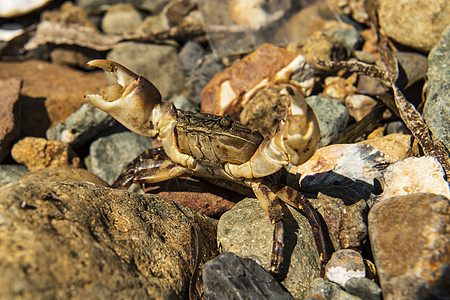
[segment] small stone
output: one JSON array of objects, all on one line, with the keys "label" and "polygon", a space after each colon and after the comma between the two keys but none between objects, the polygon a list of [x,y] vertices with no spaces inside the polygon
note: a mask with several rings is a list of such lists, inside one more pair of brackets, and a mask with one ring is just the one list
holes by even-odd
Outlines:
[{"label": "small stone", "polygon": [[371,193],[376,193],[377,189],[374,183],[374,179],[382,176],[384,170],[393,160],[387,157],[377,149],[371,146],[362,144],[335,144],[323,148],[319,148],[311,158],[305,163],[299,166],[295,166],[290,169],[290,173],[301,174],[300,183],[301,187],[306,191],[316,192],[330,184],[338,182],[342,185],[349,186],[358,192],[364,199],[368,199]]},{"label": "small stone", "polygon": [[343,290],[338,284],[334,283],[322,278],[316,278],[309,287],[307,300],[320,299],[320,300],[324,299],[329,300],[361,300],[361,298],[350,294]]},{"label": "small stone", "polygon": [[18,142],[14,145],[11,152],[12,156],[17,162],[25,165],[30,171],[50,167],[68,166],[77,167],[81,167],[81,162],[79,157],[69,145],[59,142],[46,140],[42,138],[26,137]]},{"label": "small stone", "polygon": [[443,142],[447,149],[450,149],[450,96],[448,92],[450,89],[450,53],[449,49],[450,41],[450,26],[448,26],[443,33],[441,38],[436,46],[431,51],[428,58],[428,70],[427,74],[428,80],[427,87],[428,87],[425,105],[424,104],[423,116],[428,126],[436,138]]},{"label": "small stone", "polygon": [[346,292],[359,297],[365,300],[382,300],[381,289],[379,285],[373,281],[367,278],[357,277],[353,277],[346,281],[345,288]]},{"label": "small stone", "polygon": [[354,85],[356,82],[357,76],[355,72],[354,74],[347,78],[345,78],[334,76],[327,77],[324,82],[325,86],[322,92],[327,96],[340,100],[343,102],[346,97],[354,94],[357,90]]},{"label": "small stone", "polygon": [[388,167],[383,175],[384,191],[379,197],[381,200],[396,196],[407,195],[417,193],[432,193],[442,195],[450,199],[450,189],[448,184],[444,177],[444,172],[441,165],[434,157],[425,156],[419,158],[415,157],[407,158],[396,162]]},{"label": "small stone", "polygon": [[[262,208],[257,199],[253,199],[247,198],[238,203],[229,211],[222,215],[219,221],[217,236],[218,243],[223,252],[232,252],[241,257],[254,259],[256,262],[267,270],[270,270],[270,265],[272,250],[274,226],[271,223],[266,213]],[[287,210],[284,209],[285,241],[285,246],[284,253],[285,261],[280,272],[284,278],[281,283],[291,294],[294,298],[302,298],[306,296],[307,290],[309,285],[313,279],[319,276],[319,256],[310,225],[306,218],[297,210],[287,205]]]},{"label": "small stone", "polygon": [[389,134],[382,137],[373,139],[369,139],[359,142],[365,144],[370,145],[375,148],[378,149],[392,159],[397,160],[405,159],[408,155],[408,153],[411,149],[411,135],[398,133],[392,133],[394,134]]},{"label": "small stone", "polygon": [[51,51],[50,56],[52,63],[69,66],[81,69],[88,70],[91,68],[87,64],[92,58],[80,51],[70,49],[58,48]]},{"label": "small stone", "polygon": [[354,118],[356,122],[360,121],[362,119],[372,111],[373,107],[375,107],[377,103],[377,101],[370,97],[365,95],[350,95],[345,98],[345,105],[347,108],[350,116]]},{"label": "small stone", "polygon": [[[450,225],[450,200],[442,195],[418,193],[410,195],[393,197],[378,202],[371,210],[368,217],[370,241],[384,300],[397,299],[445,299],[449,297],[448,274],[448,264],[450,260],[450,235],[448,229]],[[422,178],[428,177],[424,174]]]},{"label": "small stone", "polygon": [[2,108],[0,111],[0,126],[1,130],[0,135],[0,163],[9,155],[12,144],[20,137],[20,123],[19,118],[20,112],[18,103],[20,90],[21,90],[21,80],[17,78],[11,78],[9,79],[0,79],[0,91],[1,89],[0,103]]},{"label": "small stone", "polygon": [[83,104],[81,108],[66,119],[65,124],[60,123],[46,131],[47,140],[54,140],[69,144],[74,147],[79,147],[83,145],[88,141],[93,138],[101,132],[117,123],[113,118],[106,113],[96,108],[90,104]]},{"label": "small stone", "polygon": [[437,43],[442,32],[449,23],[450,17],[450,5],[444,0],[432,0],[428,1],[416,0],[402,0],[398,1],[382,0],[378,2],[378,16],[381,29],[388,37],[399,43],[424,52],[428,52]]},{"label": "small stone", "polygon": [[325,275],[327,279],[333,282],[340,284],[341,286],[345,286],[347,281],[352,278],[356,278],[365,277],[365,267],[362,256],[357,252],[353,250],[349,249],[344,249],[334,252],[326,266]]},{"label": "small stone", "polygon": [[46,182],[51,181],[55,182],[68,181],[74,181],[87,182],[95,184],[101,186],[108,187],[107,183],[95,175],[84,169],[71,167],[47,167],[49,168],[40,169],[28,172],[19,179],[22,181],[31,181]]},{"label": "small stone", "polygon": [[407,52],[395,51],[395,58],[397,59],[401,69],[400,75],[397,80],[396,85],[402,90],[403,90],[412,85],[418,81],[424,79],[427,73],[427,57],[423,54],[412,52]]},{"label": "small stone", "polygon": [[140,14],[132,5],[121,3],[109,7],[106,13],[102,19],[102,29],[105,33],[114,34],[119,34],[131,32],[135,31],[140,25],[142,21],[142,18]]},{"label": "small stone", "polygon": [[329,98],[320,96],[311,96],[304,99],[311,107],[316,115],[319,123],[320,131],[320,135],[319,148],[329,145],[332,141],[340,132],[344,130],[347,125],[349,118],[348,110],[345,107],[345,106],[334,99]]},{"label": "small stone", "polygon": [[123,42],[116,45],[107,55],[107,59],[118,62],[137,74],[143,76],[152,82],[158,89],[161,93],[163,99],[168,99],[183,92],[185,87],[185,81],[182,69],[177,60],[177,51],[175,47],[167,45],[161,45],[131,42]]},{"label": "small stone", "polygon": [[89,171],[98,176],[110,184],[122,173],[130,162],[143,152],[149,148],[153,139],[151,138],[142,136],[128,131],[117,133],[105,137],[99,138],[90,145],[89,155],[86,159],[86,164]]},{"label": "small stone", "polygon": [[246,258],[241,258],[230,252],[225,252],[204,265],[202,272],[202,276],[204,285],[204,295],[206,299],[294,299],[273,277],[253,260]]},{"label": "small stone", "polygon": [[21,165],[0,165],[0,187],[5,185],[9,183],[17,181],[20,177],[28,172],[27,168],[25,166]]},{"label": "small stone", "polygon": [[389,134],[406,134],[411,135],[411,133],[404,123],[401,121],[391,121],[393,122],[389,122],[386,127],[386,133]]},{"label": "small stone", "polygon": [[347,56],[350,56],[357,48],[361,42],[361,38],[359,33],[355,28],[351,27],[352,28],[340,28],[337,30],[333,31],[331,35],[333,38],[337,38],[346,49],[347,53]]}]

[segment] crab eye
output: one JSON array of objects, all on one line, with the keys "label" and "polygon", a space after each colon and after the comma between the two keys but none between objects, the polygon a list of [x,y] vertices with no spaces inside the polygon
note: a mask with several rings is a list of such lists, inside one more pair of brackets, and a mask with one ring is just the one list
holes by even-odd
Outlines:
[{"label": "crab eye", "polygon": [[228,128],[231,124],[230,116],[229,115],[225,115],[225,116],[221,118],[220,122],[220,126],[224,128]]}]

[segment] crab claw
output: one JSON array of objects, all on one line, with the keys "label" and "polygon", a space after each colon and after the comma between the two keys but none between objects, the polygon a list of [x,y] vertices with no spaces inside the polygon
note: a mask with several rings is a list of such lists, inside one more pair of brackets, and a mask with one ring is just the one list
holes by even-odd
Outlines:
[{"label": "crab claw", "polygon": [[87,63],[88,66],[95,66],[113,74],[118,81],[105,89],[102,95],[96,94],[89,94],[85,96],[85,100],[93,105],[109,114],[133,132],[146,136],[155,136],[156,132],[154,128],[152,112],[155,105],[161,103],[161,95],[155,86],[145,78],[134,73],[118,63],[112,61],[111,60],[93,60]]}]

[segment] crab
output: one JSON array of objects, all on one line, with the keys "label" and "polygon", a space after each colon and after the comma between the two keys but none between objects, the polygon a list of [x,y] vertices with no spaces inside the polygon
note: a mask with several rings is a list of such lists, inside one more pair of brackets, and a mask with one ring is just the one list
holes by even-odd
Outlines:
[{"label": "crab", "polygon": [[89,94],[84,98],[94,106],[106,112],[132,131],[145,136],[158,137],[163,147],[147,150],[132,161],[112,185],[112,188],[127,190],[133,183],[146,184],[159,182],[184,175],[191,175],[211,180],[217,184],[231,184],[252,190],[274,226],[270,272],[275,274],[279,273],[283,260],[284,236],[283,215],[280,200],[297,208],[302,208],[312,228],[320,259],[321,274],[323,278],[324,266],[329,257],[326,253],[324,233],[318,214],[304,196],[296,189],[281,182],[283,169],[290,164],[297,165],[304,163],[310,158],[318,147],[319,127],[314,113],[296,87],[289,84],[282,84],[278,86],[280,97],[287,97],[291,100],[285,117],[279,121],[278,128],[273,136],[264,138],[259,132],[250,129],[238,122],[231,120],[229,116],[219,116],[210,114],[189,112],[178,109],[171,102],[162,102],[160,93],[152,83],[115,62],[106,60],[92,60],[87,65],[98,67],[113,74],[118,81],[104,90],[103,95]]}]

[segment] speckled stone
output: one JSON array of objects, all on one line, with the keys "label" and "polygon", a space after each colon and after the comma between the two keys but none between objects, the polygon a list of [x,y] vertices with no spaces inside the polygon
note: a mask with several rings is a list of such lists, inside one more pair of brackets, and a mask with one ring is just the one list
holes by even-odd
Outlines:
[{"label": "speckled stone", "polygon": [[322,299],[331,300],[361,300],[361,298],[350,294],[343,290],[338,284],[334,283],[322,278],[316,278],[312,283],[309,288],[308,292],[308,296],[307,300],[324,300]]},{"label": "speckled stone", "polygon": [[361,254],[353,250],[349,249],[344,249],[334,252],[326,266],[325,273],[326,279],[344,286],[349,279],[354,278],[358,278],[365,277],[365,266]]}]

